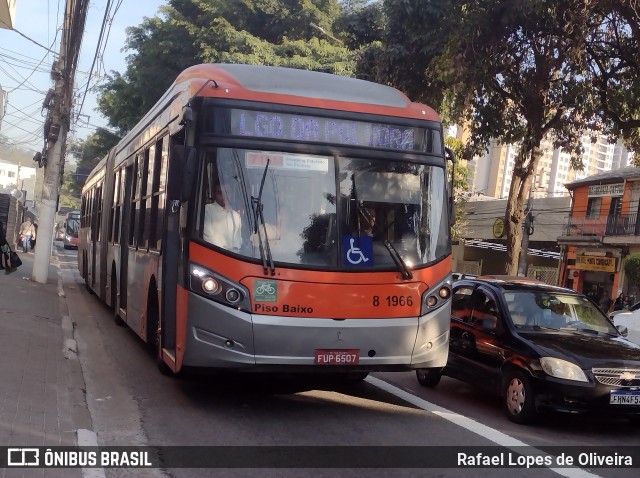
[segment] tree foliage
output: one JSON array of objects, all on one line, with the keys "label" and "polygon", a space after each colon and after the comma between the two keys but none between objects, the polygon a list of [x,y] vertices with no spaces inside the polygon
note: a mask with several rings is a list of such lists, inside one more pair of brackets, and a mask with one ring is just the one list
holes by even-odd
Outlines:
[{"label": "tree foliage", "polygon": [[627,256],[623,261],[623,266],[627,279],[638,288],[640,288],[640,253],[635,253]]},{"label": "tree foliage", "polygon": [[[465,207],[469,196],[470,188],[468,179],[469,177],[469,170],[465,163],[457,160],[454,166],[447,162],[448,170],[448,176],[450,179],[453,170],[453,190],[455,209],[455,223],[451,228],[451,235],[453,240],[458,240],[462,238],[467,225]],[[455,158],[460,158],[464,145],[463,143],[452,136],[445,138],[445,145],[453,150]]]},{"label": "tree foliage", "polygon": [[[522,0],[507,2],[499,0],[454,0],[450,2],[407,0],[400,2],[385,0],[383,4],[387,20],[381,58],[386,64],[377,70],[384,74],[387,81],[433,106],[443,114],[446,120],[464,125],[469,134],[463,156],[468,159],[484,152],[491,141],[519,146],[519,153],[515,161],[506,214],[508,264],[505,273],[516,275],[521,244],[524,208],[541,155],[541,141],[548,140],[572,154],[573,168],[581,169],[582,136],[600,127],[607,116],[597,96],[598,90],[588,67],[590,58],[585,42],[598,36],[593,32],[594,23],[606,27],[603,15],[594,17],[596,3],[604,9],[605,0],[590,2],[578,0]],[[607,84],[614,89],[615,82]]]},{"label": "tree foliage", "polygon": [[100,160],[104,158],[110,149],[115,146],[121,137],[103,128],[98,128],[95,133],[91,134],[84,140],[77,141],[69,145],[69,153],[75,157],[76,161],[76,171],[71,171],[68,167],[64,172],[62,185],[59,192],[60,196],[59,206],[69,206],[79,210],[79,199],[82,188],[88,175],[99,162]]},{"label": "tree foliage", "polygon": [[[590,32],[586,39],[587,64],[590,87],[595,93],[595,112],[604,130],[613,142],[621,137],[628,148],[640,152],[640,2],[636,0],[593,0],[590,8],[585,16],[586,30]],[[640,166],[640,155],[636,153],[635,164]]]}]

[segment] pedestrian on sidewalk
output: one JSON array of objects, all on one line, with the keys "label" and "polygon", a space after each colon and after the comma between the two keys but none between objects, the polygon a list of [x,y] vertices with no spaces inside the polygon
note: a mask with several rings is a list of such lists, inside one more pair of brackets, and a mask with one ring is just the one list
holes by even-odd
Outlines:
[{"label": "pedestrian on sidewalk", "polygon": [[24,253],[30,252],[31,246],[31,240],[35,238],[36,234],[34,226],[31,217],[27,217],[27,219],[21,224],[20,229],[20,235],[22,238],[22,249]]},{"label": "pedestrian on sidewalk", "polygon": [[625,296],[623,293],[619,293],[621,294],[616,299],[614,305],[614,311],[624,310],[627,306],[627,301]]},{"label": "pedestrian on sidewalk", "polygon": [[9,248],[8,243],[6,239],[6,235],[4,225],[0,221],[0,249],[2,253],[2,258],[0,258],[0,270],[6,269],[10,268],[9,259],[9,254],[8,256]]},{"label": "pedestrian on sidewalk", "polygon": [[10,255],[11,250],[9,245],[6,239],[6,235],[4,227],[1,221],[0,224],[0,254],[2,255],[0,258],[0,270],[5,270],[5,274],[9,274],[16,271],[18,269],[11,264]]}]

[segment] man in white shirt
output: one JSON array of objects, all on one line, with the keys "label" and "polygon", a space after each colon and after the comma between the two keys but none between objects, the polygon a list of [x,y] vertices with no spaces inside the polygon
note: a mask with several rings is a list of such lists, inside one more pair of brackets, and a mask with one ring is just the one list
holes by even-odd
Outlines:
[{"label": "man in white shirt", "polygon": [[206,241],[225,249],[230,250],[238,250],[241,246],[241,219],[240,214],[229,207],[226,204],[222,187],[219,182],[214,185],[214,202],[205,205],[205,211],[203,237]]}]

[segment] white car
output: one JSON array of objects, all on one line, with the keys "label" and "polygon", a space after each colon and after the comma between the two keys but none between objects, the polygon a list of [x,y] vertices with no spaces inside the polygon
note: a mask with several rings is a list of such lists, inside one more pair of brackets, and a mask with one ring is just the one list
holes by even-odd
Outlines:
[{"label": "white car", "polygon": [[612,312],[609,315],[610,319],[617,325],[622,322],[624,326],[629,321],[639,321],[636,323],[640,323],[640,302],[638,302],[633,305],[627,310],[620,310]]}]

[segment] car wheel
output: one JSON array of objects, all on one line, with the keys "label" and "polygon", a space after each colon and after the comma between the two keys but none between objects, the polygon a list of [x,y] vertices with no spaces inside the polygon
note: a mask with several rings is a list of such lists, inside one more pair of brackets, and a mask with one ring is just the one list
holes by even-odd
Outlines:
[{"label": "car wheel", "polygon": [[416,369],[416,377],[420,385],[428,388],[432,388],[438,385],[441,379],[442,375],[442,369],[438,368],[429,368],[425,369]]},{"label": "car wheel", "polygon": [[504,388],[504,394],[503,401],[506,413],[509,419],[515,423],[524,424],[529,423],[536,417],[535,400],[535,395],[531,381],[525,372],[518,370],[514,370],[507,373]]}]

